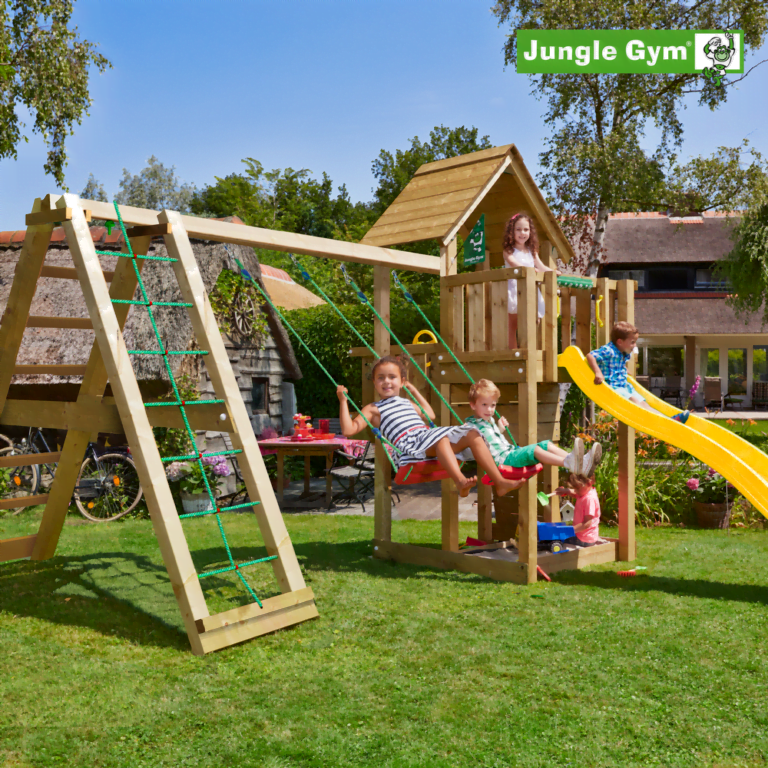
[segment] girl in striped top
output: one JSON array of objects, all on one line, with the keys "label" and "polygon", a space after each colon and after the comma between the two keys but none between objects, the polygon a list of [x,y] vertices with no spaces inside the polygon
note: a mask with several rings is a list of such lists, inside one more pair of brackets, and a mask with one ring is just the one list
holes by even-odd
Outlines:
[{"label": "girl in striped top", "polygon": [[[446,427],[429,427],[414,403],[400,396],[401,389],[408,388],[430,420],[436,417],[430,405],[407,379],[407,372],[402,360],[389,356],[377,360],[372,372],[374,388],[380,398],[377,402],[364,406],[361,411],[372,425],[380,429],[383,436],[398,449],[393,456],[398,466],[436,458],[455,483],[461,496],[468,495],[470,488],[478,482],[475,476],[468,478],[462,474],[458,459],[475,461],[490,477],[500,496],[520,486],[523,482],[504,479],[495,463],[485,439],[472,424]],[[340,423],[342,433],[348,437],[358,433],[366,426],[364,419],[359,415],[352,419],[350,415],[344,387],[339,385],[336,392],[340,402]]]}]

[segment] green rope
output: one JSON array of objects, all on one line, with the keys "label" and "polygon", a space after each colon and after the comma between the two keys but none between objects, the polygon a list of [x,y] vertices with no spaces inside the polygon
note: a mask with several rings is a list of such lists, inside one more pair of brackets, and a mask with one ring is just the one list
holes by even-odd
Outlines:
[{"label": "green rope", "polygon": [[[274,555],[242,563],[236,566],[231,566],[209,571],[199,574],[199,578],[203,578],[227,572],[260,563],[276,559],[277,555]],[[263,607],[260,602],[260,607]]]},{"label": "green rope", "polygon": [[128,354],[141,355],[208,355],[209,351],[166,351],[128,350]]},{"label": "green rope", "polygon": [[[415,301],[410,293],[401,282],[396,272],[393,269],[392,273],[395,285],[399,287],[407,301],[413,305],[439,341],[448,352],[458,366],[470,382],[474,385],[475,381],[454,353],[452,349],[442,338],[432,323],[420,307]],[[508,425],[505,430],[512,444],[517,448],[517,444],[512,435]],[[495,415],[498,420],[501,416],[496,409]]]},{"label": "green rope", "polygon": [[460,424],[464,422],[453,409],[450,404],[443,396],[439,389],[422,369],[418,363],[408,351],[405,346],[397,337],[389,326],[384,320],[367,297],[348,274],[343,264],[339,264],[347,284],[351,286],[360,301],[369,307],[391,336],[401,348],[408,358],[434,390],[440,399]]},{"label": "green rope", "polygon": [[146,407],[157,407],[180,406],[219,404],[226,402],[222,399],[213,399],[211,400],[198,400],[174,402],[170,401],[164,402],[152,402],[142,403]]},{"label": "green rope", "polygon": [[195,517],[206,516],[212,514],[216,514],[220,512],[226,512],[243,508],[249,508],[261,504],[261,502],[258,501],[254,502],[250,502],[226,507],[216,508],[193,513],[187,513],[179,515],[180,519]]},{"label": "green rope", "polygon": [[[337,314],[348,326],[375,358],[379,357],[378,352],[373,348],[359,331],[348,319],[311,276],[293,254],[287,253],[301,274],[304,279],[310,282]],[[431,428],[435,428],[436,426],[432,419],[427,413],[413,393],[406,388],[405,391],[407,395],[421,411],[424,417]]]},{"label": "green rope", "polygon": [[[159,257],[137,256],[133,252],[117,202],[113,203],[128,253],[96,252],[101,255],[115,255],[130,259],[141,294],[144,302],[129,302],[139,305],[143,304],[146,308],[158,346],[163,350],[164,345],[152,311],[152,306],[189,307],[193,304],[177,302],[152,302],[149,298],[137,262],[138,258],[155,261],[175,262],[179,259]],[[194,455],[183,457],[167,457],[160,459],[164,462],[187,460],[194,459],[198,464],[209,499],[215,510],[218,527],[230,566],[229,570],[234,570],[239,579],[258,606],[264,607],[255,592],[239,571],[239,566],[235,561],[216,505],[215,498],[206,474],[202,456],[234,455],[243,451],[237,450],[201,454],[198,450]],[[169,361],[169,354],[161,354],[177,403],[168,403],[178,407],[183,420],[186,433],[193,446],[195,445],[195,436],[186,413],[186,401],[182,398]],[[263,559],[242,564],[242,566],[263,562]],[[201,401],[191,401],[190,405],[195,402],[201,405]],[[200,579],[204,574],[197,574]]]},{"label": "green rope", "polygon": [[[280,319],[284,326],[292,332],[300,344],[324,373],[335,387],[339,386],[333,377],[304,341],[299,334],[280,311],[273,303],[268,295],[252,277],[239,260],[235,259],[242,276],[256,287],[265,300]],[[350,397],[348,393],[344,393],[346,399],[360,415],[376,437],[399,453],[403,453],[382,435],[379,429],[373,426],[367,418]],[[389,452],[385,451],[393,469],[397,472],[397,467]]]}]

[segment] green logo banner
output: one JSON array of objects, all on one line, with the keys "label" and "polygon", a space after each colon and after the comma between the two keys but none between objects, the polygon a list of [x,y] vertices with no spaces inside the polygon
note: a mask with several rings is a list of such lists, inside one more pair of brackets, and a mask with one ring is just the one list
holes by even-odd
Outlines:
[{"label": "green logo banner", "polygon": [[469,266],[481,263],[485,260],[485,248],[484,214],[482,214],[464,244],[464,262],[465,266]]},{"label": "green logo banner", "polygon": [[691,74],[700,73],[719,84],[726,73],[744,73],[744,46],[743,35],[740,31],[706,30],[531,30],[519,29],[517,33],[517,72],[525,74],[565,73],[630,74]]}]

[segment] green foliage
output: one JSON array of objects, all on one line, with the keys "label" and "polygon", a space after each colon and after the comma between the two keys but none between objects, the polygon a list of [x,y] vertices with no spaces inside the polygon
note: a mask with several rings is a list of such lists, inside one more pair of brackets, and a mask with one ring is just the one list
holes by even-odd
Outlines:
[{"label": "green foliage", "polygon": [[735,312],[747,322],[750,316],[760,312],[763,324],[768,323],[768,303],[764,301],[768,292],[768,200],[746,212],[735,228],[732,236],[736,243],[734,249],[724,258],[715,263],[715,273],[717,278],[729,281],[732,291],[726,303],[733,308]]},{"label": "green foliage", "polygon": [[20,117],[28,109],[34,120],[32,132],[41,135],[48,148],[44,171],[52,175],[61,187],[65,187],[64,168],[67,163],[66,138],[73,133],[73,126],[82,122],[92,102],[89,90],[89,79],[93,65],[102,73],[111,65],[107,58],[96,52],[96,44],[79,38],[76,27],[70,25],[75,0],[0,0],[0,150],[0,158],[16,158],[19,141],[29,141]]},{"label": "green foliage", "polygon": [[[304,479],[304,458],[299,456],[291,456],[285,455],[283,463],[283,469],[284,477],[292,481],[298,481]],[[277,479],[277,458],[275,454],[270,454],[264,457],[264,461],[268,475],[272,479]],[[325,476],[324,470],[319,476]]]},{"label": "green foliage", "polygon": [[90,173],[85,186],[78,196],[82,199],[105,202],[109,201],[107,194],[102,184],[94,177],[93,173]]},{"label": "green foliage", "polygon": [[11,487],[11,478],[12,470],[8,468],[0,468],[0,498],[4,497],[5,495]]},{"label": "green foliage", "polygon": [[185,213],[190,212],[190,203],[195,190],[194,184],[181,184],[175,173],[175,165],[169,168],[165,166],[153,155],[147,161],[147,166],[137,175],[131,175],[127,169],[123,168],[123,176],[119,183],[120,190],[114,199],[120,204],[155,210],[171,209]]},{"label": "green foliage", "polygon": [[688,474],[685,485],[693,500],[702,503],[725,503],[727,494],[731,500],[737,495],[737,491],[724,477],[711,468],[701,467],[699,471]]},{"label": "green foliage", "polygon": [[259,341],[263,349],[265,337],[269,330],[267,316],[263,309],[263,298],[256,288],[239,274],[225,268],[220,274],[214,287],[209,296],[211,306],[217,318],[219,329],[223,332],[229,334],[233,333],[233,309],[239,296],[244,294],[250,298],[254,305],[255,311],[251,316],[252,325],[248,338],[254,341]]},{"label": "green foliage", "polygon": [[566,446],[570,446],[580,431],[579,421],[586,405],[587,399],[583,392],[575,384],[571,384],[561,409],[560,422],[560,440],[562,445]]}]

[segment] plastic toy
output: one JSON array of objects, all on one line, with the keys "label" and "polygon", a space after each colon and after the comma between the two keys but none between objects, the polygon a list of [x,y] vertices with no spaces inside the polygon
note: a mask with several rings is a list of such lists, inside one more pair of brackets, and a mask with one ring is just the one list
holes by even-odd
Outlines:
[{"label": "plastic toy", "polygon": [[547,550],[553,553],[558,553],[568,551],[563,542],[566,540],[575,536],[575,532],[572,525],[561,523],[557,523],[537,522],[538,546],[538,550]]}]

